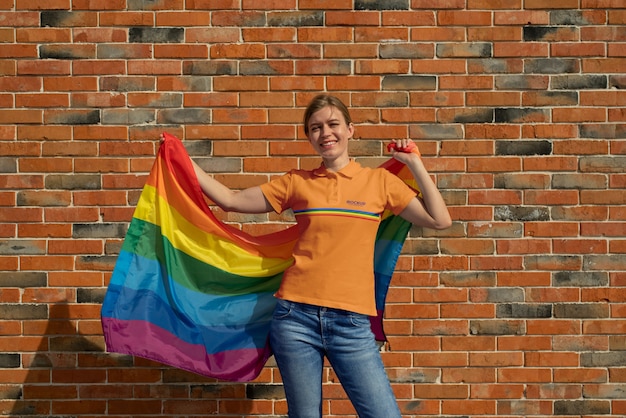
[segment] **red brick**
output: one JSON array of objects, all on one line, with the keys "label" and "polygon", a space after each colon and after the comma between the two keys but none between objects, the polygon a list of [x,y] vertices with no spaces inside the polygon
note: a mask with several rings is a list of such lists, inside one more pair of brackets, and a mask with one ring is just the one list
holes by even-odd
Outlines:
[{"label": "red brick", "polygon": [[45,91],[97,91],[98,81],[96,77],[47,77],[44,79],[43,86]]},{"label": "red brick", "polygon": [[178,45],[160,44],[154,46],[154,57],[159,59],[166,58],[182,58],[186,59],[191,58],[200,58],[205,59],[209,58],[209,51],[207,45],[198,45],[192,44]]},{"label": "red brick", "polygon": [[525,7],[529,9],[569,9],[574,8],[575,10],[578,6],[578,0],[554,0],[549,3],[542,2],[541,0],[525,0]]},{"label": "red brick", "polygon": [[122,27],[137,26],[153,26],[155,23],[154,13],[146,11],[143,12],[127,10],[125,11],[112,11],[114,12],[103,11],[99,13],[100,26],[104,27],[109,26],[118,26]]},{"label": "red brick", "polygon": [[560,43],[558,44],[551,45],[551,56],[559,57],[585,57],[598,56],[602,57],[606,56],[606,48],[605,44],[599,43]]},{"label": "red brick", "polygon": [[439,11],[437,14],[437,21],[439,25],[445,26],[449,25],[456,26],[491,26],[492,14],[493,13],[485,11]]},{"label": "red brick", "polygon": [[479,27],[481,28],[470,27],[468,30],[468,41],[521,41],[523,37],[522,29],[518,27]]},{"label": "red brick", "polygon": [[467,413],[468,411],[472,414],[483,415],[491,415],[496,413],[496,401],[482,400],[451,400],[447,401],[443,401],[441,410],[444,415],[457,415]]},{"label": "red brick", "polygon": [[549,45],[546,43],[535,42],[537,43],[527,43],[523,44],[511,42],[497,42],[493,44],[493,57],[547,57],[549,54]]},{"label": "red brick", "polygon": [[82,60],[73,62],[72,70],[73,74],[82,76],[89,75],[121,75],[126,73],[126,62],[119,60]]},{"label": "red brick", "polygon": [[325,21],[326,25],[331,27],[336,26],[378,26],[380,23],[379,13],[368,11],[363,12],[347,11],[329,11],[325,13]]},{"label": "red brick", "polygon": [[39,108],[46,107],[50,108],[59,107],[68,107],[70,103],[69,96],[68,94],[58,94],[54,93],[46,94],[41,94],[34,96],[31,93],[15,94],[15,106],[22,108]]}]

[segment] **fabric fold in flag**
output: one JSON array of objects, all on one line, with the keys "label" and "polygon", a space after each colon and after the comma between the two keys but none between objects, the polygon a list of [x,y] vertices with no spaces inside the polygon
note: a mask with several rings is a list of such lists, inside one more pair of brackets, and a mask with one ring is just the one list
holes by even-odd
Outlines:
[{"label": "fabric fold in flag", "polygon": [[[293,263],[291,252],[297,238],[297,228],[292,226],[280,231],[260,236],[253,236],[220,221],[211,211],[201,190],[190,159],[181,141],[166,133],[153,166],[144,186],[111,277],[102,307],[101,318],[107,350],[145,358],[202,375],[230,381],[250,381],[258,376],[271,354],[268,337],[269,327],[276,301],[273,295],[278,288],[284,271]],[[385,340],[382,324],[385,300],[393,272],[411,224],[398,217],[385,212],[378,231],[375,253],[376,301],[378,317],[372,317],[372,329],[379,340]],[[411,173],[405,166],[393,159],[381,165],[416,189]]]}]

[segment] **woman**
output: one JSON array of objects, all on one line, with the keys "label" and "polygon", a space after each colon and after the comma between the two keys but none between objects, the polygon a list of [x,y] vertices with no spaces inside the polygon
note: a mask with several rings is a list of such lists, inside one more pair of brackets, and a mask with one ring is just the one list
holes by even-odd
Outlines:
[{"label": "woman", "polygon": [[223,210],[247,213],[280,212],[292,208],[300,233],[293,254],[295,263],[284,272],[280,288],[276,294],[278,300],[270,331],[270,343],[283,380],[290,418],[319,418],[322,414],[322,376],[324,357],[328,358],[360,418],[392,418],[401,416],[370,327],[368,315],[376,315],[374,292],[374,243],[382,211],[389,209],[415,225],[442,230],[451,225],[451,219],[444,201],[424,166],[418,152],[405,152],[414,145],[410,139],[394,140],[393,157],[407,165],[421,189],[422,199],[401,180],[384,169],[363,168],[348,156],[348,142],[354,134],[354,126],[346,106],[334,96],[321,95],[314,98],[305,111],[304,129],[310,143],[323,160],[316,170],[293,170],[265,184],[240,191],[231,190],[193,164],[203,192]]}]

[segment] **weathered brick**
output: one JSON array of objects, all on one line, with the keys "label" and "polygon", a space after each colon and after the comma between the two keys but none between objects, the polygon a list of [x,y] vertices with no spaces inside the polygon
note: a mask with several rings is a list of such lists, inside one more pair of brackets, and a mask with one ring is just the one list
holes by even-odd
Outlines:
[{"label": "weathered brick", "polygon": [[48,319],[48,305],[44,304],[29,304],[23,303],[19,304],[3,303],[0,306],[0,316],[5,320],[10,320],[14,319],[21,320],[29,320]]},{"label": "weathered brick", "polygon": [[3,385],[0,389],[0,398],[5,400],[16,399],[22,399],[23,395],[23,391],[21,386],[13,386]]},{"label": "weathered brick", "polygon": [[626,124],[588,124],[584,123],[579,125],[579,134],[581,138],[615,139],[626,139]]},{"label": "weathered brick", "polygon": [[379,50],[380,58],[387,59],[398,59],[402,58],[407,59],[433,58],[433,50],[431,46],[412,43],[387,43],[380,45]]},{"label": "weathered brick", "polygon": [[500,304],[496,306],[496,317],[501,318],[548,318],[552,317],[552,305],[546,304],[534,304],[513,303],[509,304]]},{"label": "weathered brick", "polygon": [[453,125],[443,124],[418,124],[410,126],[410,137],[416,139],[460,139],[464,136],[460,125],[452,124]]},{"label": "weathered brick", "polygon": [[51,207],[55,206],[60,207],[66,207],[70,206],[72,202],[72,198],[70,193],[66,191],[26,191],[17,193],[16,206],[30,206]]},{"label": "weathered brick", "polygon": [[609,173],[614,172],[621,173],[626,172],[626,157],[619,156],[617,157],[606,157],[602,156],[598,157],[586,156],[588,157],[582,157],[580,163],[581,172],[600,172]]},{"label": "weathered brick", "polygon": [[83,11],[50,10],[52,11],[42,11],[40,16],[41,26],[43,27],[47,26],[54,27],[93,27],[97,26],[97,14],[93,12]]},{"label": "weathered brick", "polygon": [[523,29],[523,38],[525,42],[542,41],[573,41],[578,39],[578,34],[577,29],[573,27],[553,26],[525,26]]},{"label": "weathered brick", "polygon": [[550,24],[553,25],[580,26],[600,24],[605,23],[605,17],[601,11],[593,11],[589,12],[584,10],[557,10],[550,12]]},{"label": "weathered brick", "polygon": [[33,240],[27,240],[20,239],[16,240],[0,240],[0,255],[44,254],[46,253],[45,242]]},{"label": "weathered brick", "polygon": [[392,75],[383,77],[382,86],[383,90],[435,90],[437,81],[436,77],[430,76],[413,76],[409,75],[401,76],[396,76]]},{"label": "weathered brick", "polygon": [[129,30],[129,42],[134,43],[180,43],[184,41],[184,28],[180,27],[170,27],[164,28],[158,27],[154,28],[146,27],[131,27]]},{"label": "weathered brick", "polygon": [[39,47],[39,58],[44,59],[65,59],[69,60],[88,59],[92,59],[96,57],[96,51],[95,46],[86,44],[85,45],[77,44],[47,44]]},{"label": "weathered brick", "polygon": [[[496,141],[496,155],[548,155],[552,154],[552,143],[548,141],[521,141]],[[498,109],[496,109],[496,114],[498,113]]]},{"label": "weathered brick", "polygon": [[189,155],[193,157],[198,156],[202,157],[207,156],[212,154],[213,146],[213,141],[184,141],[184,145]]},{"label": "weathered brick", "polygon": [[583,262],[583,266],[585,270],[590,271],[598,270],[603,271],[619,271],[623,270],[626,263],[626,258],[619,254],[608,254],[604,255],[588,255],[584,256]]},{"label": "weathered brick", "polygon": [[386,0],[388,1],[380,0],[355,0],[354,9],[357,10],[409,10],[409,0]]},{"label": "weathered brick", "polygon": [[487,288],[483,289],[472,289],[472,301],[481,302],[499,303],[514,302],[523,302],[525,298],[524,290],[520,288]]},{"label": "weathered brick", "polygon": [[609,309],[609,305],[605,303],[600,304],[592,303],[585,303],[581,304],[554,304],[554,318],[608,318],[610,314]]},{"label": "weathered brick", "polygon": [[547,189],[550,185],[550,180],[549,176],[542,174],[525,174],[507,173],[505,174],[498,174],[494,176],[494,188],[513,189]]},{"label": "weathered brick", "polygon": [[588,89],[606,89],[608,85],[608,80],[606,75],[566,75],[564,76],[554,76],[552,79],[552,88],[557,89],[577,90]]},{"label": "weathered brick", "polygon": [[503,320],[472,320],[470,323],[470,333],[473,335],[522,335],[526,334],[526,328],[523,321]]},{"label": "weathered brick", "polygon": [[546,122],[550,120],[550,115],[548,110],[533,108],[497,108],[495,111],[494,121],[497,123],[527,123]]},{"label": "weathered brick", "polygon": [[247,384],[246,387],[246,399],[284,399],[285,395],[284,390],[282,385],[278,385],[272,384],[273,385],[257,384]]},{"label": "weathered brick", "polygon": [[436,53],[437,57],[442,58],[460,57],[467,58],[488,58],[492,56],[492,45],[489,43],[478,43],[458,44],[438,44],[436,48]]},{"label": "weathered brick", "polygon": [[494,122],[494,117],[495,109],[491,108],[468,108],[450,109],[444,108],[446,109],[438,109],[437,116],[438,122],[443,123],[489,123]]},{"label": "weathered brick", "polygon": [[552,188],[559,189],[606,189],[608,185],[606,176],[602,175],[594,175],[571,173],[566,174],[555,174],[552,178]]},{"label": "weathered brick", "polygon": [[74,174],[70,175],[50,175],[45,177],[45,187],[49,189],[80,190],[97,190],[101,188],[101,176],[96,174]]},{"label": "weathered brick", "polygon": [[539,59],[530,59],[525,61],[525,73],[536,74],[553,74],[572,73],[576,73],[580,71],[579,65],[579,61],[576,59],[537,58]]},{"label": "weathered brick", "polygon": [[78,288],[76,298],[77,303],[101,303],[103,302],[106,289],[81,288]]},{"label": "weathered brick", "polygon": [[[292,64],[281,61],[268,62],[260,61],[255,61],[251,62],[247,61],[240,64],[239,73],[243,75],[279,75],[284,74],[286,75],[293,74],[294,69]],[[207,86],[207,90],[210,90],[210,86]]]},{"label": "weathered brick", "polygon": [[[0,368],[17,368],[21,366],[21,355],[17,353],[0,353]],[[2,398],[6,399],[5,397]]]},{"label": "weathered brick", "polygon": [[522,105],[527,106],[571,106],[579,104],[579,93],[575,91],[532,91],[523,93]]},{"label": "weathered brick", "polygon": [[463,272],[459,273],[442,273],[440,276],[440,280],[443,285],[450,287],[464,287],[487,286],[494,286],[496,282],[496,274],[493,272]]},{"label": "weathered brick", "polygon": [[593,400],[558,400],[554,402],[554,413],[560,415],[585,415],[606,414],[610,414],[611,405],[609,401]]},{"label": "weathered brick", "polygon": [[549,221],[549,209],[546,207],[540,207],[508,206],[496,206],[494,214],[494,219],[498,221]]},{"label": "weathered brick", "polygon": [[513,59],[477,58],[471,58],[467,60],[468,73],[504,74],[511,73],[520,73],[523,69],[523,63],[521,60]]},{"label": "weathered brick", "polygon": [[0,158],[0,173],[16,173],[17,171],[17,162],[15,159],[11,158]]},{"label": "weathered brick", "polygon": [[176,92],[174,94],[181,92],[208,92],[212,90],[211,77],[201,76],[176,76],[174,77],[160,77],[159,80],[158,87],[160,91],[169,91]]},{"label": "weathered brick", "polygon": [[114,91],[118,92],[139,91],[156,91],[156,81],[154,77],[146,77],[134,76],[132,77],[102,77],[99,82],[101,91]]},{"label": "weathered brick", "polygon": [[312,26],[323,26],[324,19],[324,15],[321,11],[281,12],[270,12],[267,17],[267,24],[270,26],[285,26],[289,27]]},{"label": "weathered brick", "polygon": [[4,272],[0,272],[0,287],[14,287],[18,288],[37,287],[45,287],[47,284],[47,274],[44,272],[17,272],[19,271],[11,272],[6,271]]},{"label": "weathered brick", "polygon": [[201,167],[205,170],[211,173],[240,173],[242,165],[241,159],[237,158],[221,158],[196,158],[194,159],[198,164]]},{"label": "weathered brick", "polygon": [[127,225],[123,224],[73,224],[73,238],[123,238],[126,233]]},{"label": "weathered brick", "polygon": [[45,113],[45,123],[52,124],[79,125],[79,124],[86,125],[92,125],[100,123],[100,110],[61,110],[59,111],[50,111]]},{"label": "weathered brick", "polygon": [[[98,46],[97,54],[97,58],[103,62],[105,60],[130,59],[151,59],[153,54],[153,49],[151,46],[140,44],[105,44]],[[129,68],[129,72],[133,72],[132,68],[130,63]]]},{"label": "weathered brick", "polygon": [[155,110],[149,109],[103,109],[101,119],[102,124],[107,125],[139,125],[153,123],[156,121],[156,117]]},{"label": "weathered brick", "polygon": [[498,90],[546,90],[549,85],[549,78],[544,76],[514,75],[502,75],[495,78],[495,85]]},{"label": "weathered brick", "polygon": [[166,109],[158,111],[157,118],[157,122],[163,124],[206,124],[211,123],[211,113],[209,110],[201,109]]}]

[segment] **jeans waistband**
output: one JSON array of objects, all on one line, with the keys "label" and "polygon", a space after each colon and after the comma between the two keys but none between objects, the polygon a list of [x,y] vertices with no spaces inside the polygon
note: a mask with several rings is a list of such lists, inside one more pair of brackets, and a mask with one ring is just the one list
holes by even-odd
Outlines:
[{"label": "jeans waistband", "polygon": [[364,315],[346,310],[316,305],[298,302],[295,302],[283,299],[279,299],[279,303],[281,303],[285,306],[288,306],[292,309],[302,312],[314,314],[330,312],[339,315]]}]

